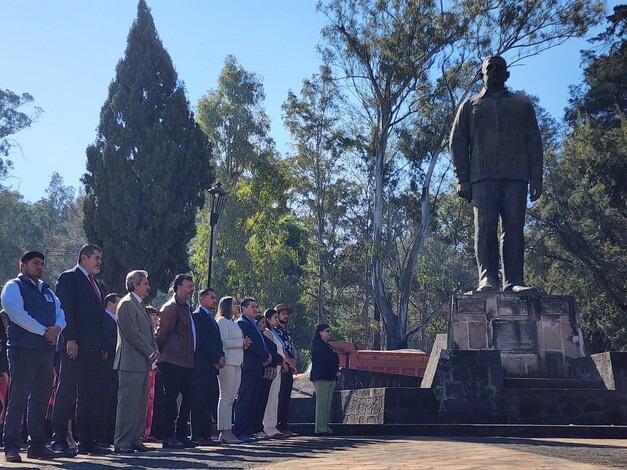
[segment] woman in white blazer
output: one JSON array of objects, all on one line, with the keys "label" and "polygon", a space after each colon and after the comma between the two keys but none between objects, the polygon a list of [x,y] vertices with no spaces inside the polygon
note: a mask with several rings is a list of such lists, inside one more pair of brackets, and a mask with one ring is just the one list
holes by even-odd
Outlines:
[{"label": "woman in white blazer", "polygon": [[220,371],[218,377],[220,391],[218,405],[217,427],[220,432],[220,440],[224,443],[242,443],[232,432],[232,411],[241,380],[241,367],[243,359],[243,349],[250,345],[250,338],[244,338],[241,328],[232,320],[239,311],[239,306],[235,298],[228,296],[220,299],[215,318],[218,324],[225,354],[225,365]]}]

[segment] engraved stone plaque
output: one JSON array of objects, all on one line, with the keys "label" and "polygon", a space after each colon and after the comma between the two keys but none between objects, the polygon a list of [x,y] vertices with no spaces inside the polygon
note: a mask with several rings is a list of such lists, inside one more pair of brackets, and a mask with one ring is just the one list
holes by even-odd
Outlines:
[{"label": "engraved stone plaque", "polygon": [[533,353],[538,352],[536,322],[503,320],[495,319],[493,322],[493,333],[495,349],[502,351],[522,352]]},{"label": "engraved stone plaque", "polygon": [[523,299],[498,299],[498,316],[519,316],[528,317],[527,300]]},{"label": "engraved stone plaque", "polygon": [[544,315],[569,315],[569,302],[565,299],[561,298],[559,299],[541,299],[541,313]]},{"label": "engraved stone plaque", "polygon": [[457,314],[485,314],[485,297],[458,297],[457,302]]}]

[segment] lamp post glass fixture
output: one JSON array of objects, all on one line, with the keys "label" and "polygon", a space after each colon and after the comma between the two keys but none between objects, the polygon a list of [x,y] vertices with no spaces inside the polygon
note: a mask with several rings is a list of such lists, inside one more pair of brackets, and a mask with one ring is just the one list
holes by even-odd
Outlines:
[{"label": "lamp post glass fixture", "polygon": [[224,208],[227,192],[222,187],[220,182],[217,182],[215,186],[208,191],[211,196],[211,206],[210,219],[209,221],[211,229],[210,240],[208,251],[208,274],[207,287],[211,288],[212,257],[213,252],[215,227]]}]

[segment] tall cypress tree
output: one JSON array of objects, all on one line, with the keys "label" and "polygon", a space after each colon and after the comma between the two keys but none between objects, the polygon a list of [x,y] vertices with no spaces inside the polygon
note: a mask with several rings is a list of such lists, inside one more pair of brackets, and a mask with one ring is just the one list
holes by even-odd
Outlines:
[{"label": "tall cypress tree", "polygon": [[137,17],[129,32],[125,54],[116,66],[116,76],[109,87],[108,96],[102,108],[96,141],[87,148],[87,171],[82,180],[86,188],[84,227],[89,241],[102,246],[104,253],[102,277],[109,289],[123,290],[125,273],[133,269],[148,269],[152,287],[165,290],[175,274],[188,269],[187,244],[194,235],[196,210],[204,203],[204,192],[211,184],[210,148],[206,138],[195,121],[171,60],[159,37],[145,0],[139,0]]}]

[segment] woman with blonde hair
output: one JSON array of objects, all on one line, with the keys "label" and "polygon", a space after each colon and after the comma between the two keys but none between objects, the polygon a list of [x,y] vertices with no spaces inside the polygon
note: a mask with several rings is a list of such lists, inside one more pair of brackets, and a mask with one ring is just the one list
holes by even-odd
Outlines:
[{"label": "woman with blonde hair", "polygon": [[220,433],[220,442],[233,444],[242,442],[232,433],[232,419],[233,407],[241,381],[241,367],[243,360],[243,349],[251,345],[251,340],[243,335],[242,331],[234,320],[234,316],[239,312],[239,306],[234,297],[227,296],[220,299],[215,318],[218,324],[226,360],[225,365],[220,371],[218,377],[219,386],[218,417],[217,429]]}]

